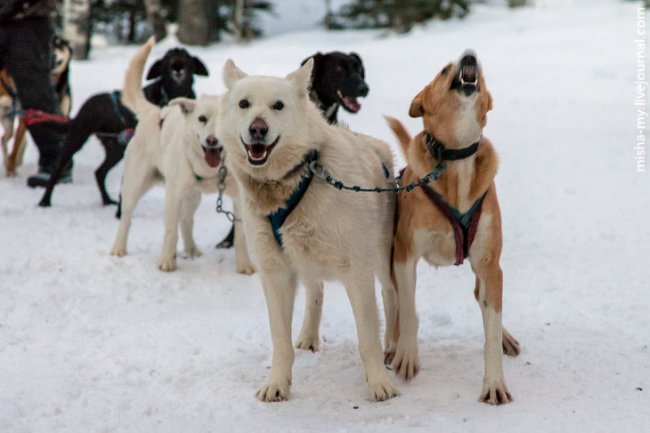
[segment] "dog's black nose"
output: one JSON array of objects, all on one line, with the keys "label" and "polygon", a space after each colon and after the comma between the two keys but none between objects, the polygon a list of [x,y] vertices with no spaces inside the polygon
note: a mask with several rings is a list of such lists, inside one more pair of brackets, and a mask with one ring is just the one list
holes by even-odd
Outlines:
[{"label": "dog's black nose", "polygon": [[366,83],[364,82],[362,82],[358,87],[358,93],[359,95],[364,97],[368,95],[369,89]]},{"label": "dog's black nose", "polygon": [[218,146],[219,142],[217,138],[215,136],[211,135],[207,137],[205,141],[207,146],[210,147],[214,147]]},{"label": "dog's black nose", "polygon": [[256,140],[263,140],[268,132],[268,126],[264,120],[258,118],[253,121],[249,128],[250,137]]}]

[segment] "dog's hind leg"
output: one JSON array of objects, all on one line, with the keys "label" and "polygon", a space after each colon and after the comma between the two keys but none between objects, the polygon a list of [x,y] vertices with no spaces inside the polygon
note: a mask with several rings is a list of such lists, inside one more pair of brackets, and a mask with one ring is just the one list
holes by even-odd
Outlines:
[{"label": "dog's hind leg", "polygon": [[99,138],[105,149],[106,155],[104,160],[95,172],[96,181],[101,194],[102,200],[104,206],[114,204],[118,204],[107,192],[105,181],[108,173],[123,157],[124,153],[124,149],[115,138],[109,137],[111,138]]},{"label": "dog's hind leg", "polygon": [[[155,182],[156,176],[156,172],[154,168],[148,165],[142,164],[144,156],[134,154],[132,158],[127,158],[125,163],[124,174],[121,193],[121,216],[117,233],[111,252],[111,254],[120,257],[127,254],[127,239],[133,212],[139,200],[151,187]],[[141,150],[133,148],[134,153]]]},{"label": "dog's hind leg", "polygon": [[233,197],[233,204],[234,212],[238,220],[234,224],[231,233],[234,232],[234,241],[236,261],[236,271],[239,273],[249,275],[255,273],[255,268],[249,256],[247,246],[245,235],[245,231],[242,222],[241,208],[238,197]]},{"label": "dog's hind leg", "polygon": [[201,253],[194,241],[193,236],[193,231],[194,215],[201,201],[201,193],[197,190],[191,189],[186,194],[182,202],[180,214],[180,230],[184,245],[184,257],[189,258],[200,257]]},{"label": "dog's hind leg", "polygon": [[45,191],[39,204],[42,208],[51,206],[51,198],[54,189],[62,173],[70,163],[74,154],[79,151],[89,137],[91,132],[82,127],[76,119],[70,122],[74,122],[70,127],[69,131],[62,146],[61,151],[58,157],[53,171]]},{"label": "dog's hind leg", "polygon": [[372,274],[362,274],[358,268],[346,276],[344,284],[353,309],[357,330],[360,354],[364,365],[365,374],[369,389],[371,401],[381,401],[389,399],[399,394],[398,390],[394,386],[384,365],[383,356],[379,335],[379,320],[375,295],[374,278]]},{"label": "dog's hind leg", "polygon": [[[506,328],[502,326],[502,343],[503,351],[506,355],[511,356],[518,356],[520,352],[521,348],[519,342],[508,332]],[[480,307],[479,294],[479,290],[480,282],[477,276],[476,280],[474,292],[474,296]],[[484,321],[484,327],[487,325]]]},{"label": "dog's hind leg", "polygon": [[322,314],[323,294],[323,281],[305,281],[305,312],[302,327],[295,346],[296,348],[316,352],[319,350],[319,327]]}]

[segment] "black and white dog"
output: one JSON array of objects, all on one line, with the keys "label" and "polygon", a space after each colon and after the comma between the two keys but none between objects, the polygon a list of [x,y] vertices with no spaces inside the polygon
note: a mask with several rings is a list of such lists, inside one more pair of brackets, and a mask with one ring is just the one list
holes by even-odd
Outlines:
[{"label": "black and white dog", "polygon": [[[350,113],[357,113],[362,107],[356,98],[368,96],[369,88],[365,80],[365,70],[359,54],[352,52],[348,54],[336,51],[325,53],[318,52],[302,61],[301,66],[311,59],[315,60],[312,72],[310,98],[317,106],[330,124],[338,124],[337,114],[340,106]],[[233,245],[234,235],[234,225],[227,237],[217,245],[217,248],[229,248]]]},{"label": "black and white dog", "polygon": [[[95,175],[104,205],[117,204],[106,191],[105,181],[108,171],[122,159],[127,144],[137,123],[135,115],[120,102],[121,93],[117,90],[109,93],[100,93],[89,98],[81,107],[75,118],[66,123],[48,122],[51,128],[61,132],[68,132],[56,165],[39,205],[43,207],[51,207],[51,198],[54,188],[62,173],[71,162],[73,156],[84,144],[91,135],[95,134],[105,148],[106,158],[96,171]],[[200,59],[189,54],[185,49],[175,48],[166,52],[164,56],[153,64],[147,74],[147,80],[155,80],[144,88],[145,97],[151,102],[161,107],[166,105],[171,100],[177,97],[196,98],[193,89],[194,75],[209,76],[208,69]]]}]

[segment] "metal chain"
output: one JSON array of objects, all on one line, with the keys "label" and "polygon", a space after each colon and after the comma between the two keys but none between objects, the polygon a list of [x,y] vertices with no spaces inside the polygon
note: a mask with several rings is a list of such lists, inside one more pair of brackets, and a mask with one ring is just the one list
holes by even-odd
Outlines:
[{"label": "metal chain", "polygon": [[216,212],[219,213],[224,214],[227,219],[231,222],[240,222],[241,220],[237,218],[234,212],[223,209],[223,197],[226,187],[226,179],[228,175],[228,170],[225,165],[225,157],[220,164],[222,164],[218,171],[217,178],[218,192],[218,196],[216,204]]},{"label": "metal chain", "polygon": [[[347,185],[333,177],[317,160],[310,163],[309,168],[312,173],[332,186],[339,190],[348,190],[356,192],[387,192],[396,193],[402,191],[410,192],[414,189],[430,183],[439,179],[442,174],[446,171],[447,167],[441,160],[430,173],[423,177],[420,181],[411,183],[407,185],[384,188],[375,187],[371,188],[362,187],[357,185]],[[399,177],[396,182],[399,186]]]}]

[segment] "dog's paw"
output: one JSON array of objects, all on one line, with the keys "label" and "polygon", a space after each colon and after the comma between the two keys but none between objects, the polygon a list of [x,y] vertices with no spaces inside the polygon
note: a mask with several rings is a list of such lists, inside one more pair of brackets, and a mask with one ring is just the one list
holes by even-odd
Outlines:
[{"label": "dog's paw", "polygon": [[413,379],[419,372],[420,368],[420,364],[417,345],[404,345],[398,344],[396,352],[391,365],[397,376],[406,381]]},{"label": "dog's paw", "polygon": [[170,272],[175,271],[177,267],[176,262],[176,258],[174,257],[170,257],[172,258],[165,258],[161,259],[159,265],[159,269],[164,272]]},{"label": "dog's paw", "polygon": [[479,400],[482,402],[493,405],[507,404],[513,401],[512,397],[507,387],[503,378],[496,380],[484,380],[483,390],[482,391]]},{"label": "dog's paw", "polygon": [[519,342],[503,327],[502,336],[502,343],[503,351],[506,355],[511,356],[516,356],[520,354],[521,348]]},{"label": "dog's paw", "polygon": [[195,246],[191,248],[184,251],[184,253],[183,257],[187,259],[191,259],[200,257],[202,256],[202,252]]},{"label": "dog's paw", "polygon": [[318,335],[309,335],[306,333],[301,332],[296,342],[295,347],[302,350],[314,352],[314,353],[319,351],[319,339]]},{"label": "dog's paw", "polygon": [[127,254],[127,252],[126,247],[120,246],[114,246],[111,251],[110,254],[114,256],[121,257],[126,256]]},{"label": "dog's paw", "polygon": [[384,364],[387,366],[391,366],[396,354],[397,344],[396,342],[393,342],[386,344],[386,347],[384,351]]},{"label": "dog's paw", "polygon": [[370,383],[368,384],[369,388],[370,396],[371,401],[384,401],[397,396],[400,394],[397,388],[393,386],[393,385],[388,378],[386,381],[372,384]]},{"label": "dog's paw", "polygon": [[251,275],[255,273],[257,271],[256,270],[253,264],[249,263],[245,263],[243,264],[237,264],[236,271],[241,274],[247,275]]},{"label": "dog's paw", "polygon": [[275,402],[284,401],[288,399],[290,390],[290,386],[287,384],[282,385],[274,383],[267,383],[259,388],[256,394],[256,398],[261,401],[266,402]]}]

